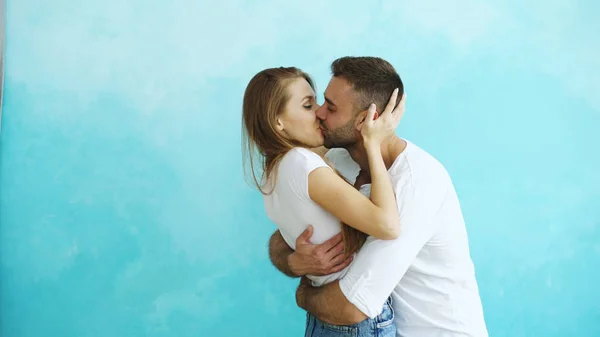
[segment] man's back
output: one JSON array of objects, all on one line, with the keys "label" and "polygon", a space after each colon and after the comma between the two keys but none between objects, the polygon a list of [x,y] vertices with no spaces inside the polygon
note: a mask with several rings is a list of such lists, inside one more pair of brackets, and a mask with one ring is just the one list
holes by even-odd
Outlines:
[{"label": "man's back", "polygon": [[[466,229],[457,196],[450,177],[442,165],[430,155],[412,143],[407,142],[407,147],[398,157],[388,171],[393,183],[401,216],[401,236],[392,242],[379,240],[369,237],[347,274],[340,282],[340,287],[350,302],[369,316],[377,315],[382,302],[392,293],[398,336],[487,336],[479,294],[469,250]],[[327,155],[338,170],[351,181],[355,180],[356,164],[348,162],[349,156],[333,152]],[[369,194],[369,185],[361,187],[364,194]]]}]

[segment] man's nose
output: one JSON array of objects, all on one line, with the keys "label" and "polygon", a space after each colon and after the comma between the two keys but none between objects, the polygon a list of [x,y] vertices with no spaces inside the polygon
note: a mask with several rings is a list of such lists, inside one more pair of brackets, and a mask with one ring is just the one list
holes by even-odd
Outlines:
[{"label": "man's nose", "polygon": [[327,116],[326,104],[323,104],[317,109],[316,114],[317,118],[321,120],[325,120]]}]

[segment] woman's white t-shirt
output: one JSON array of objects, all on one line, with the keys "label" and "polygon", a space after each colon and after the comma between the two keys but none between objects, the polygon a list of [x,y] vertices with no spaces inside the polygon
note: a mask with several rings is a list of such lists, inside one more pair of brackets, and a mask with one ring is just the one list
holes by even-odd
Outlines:
[{"label": "woman's white t-shirt", "polygon": [[[266,183],[264,188],[267,192],[271,191],[273,182],[275,186],[270,194],[264,196],[264,202],[267,215],[277,226],[284,239],[291,248],[295,250],[296,239],[305,231],[308,225],[312,225],[314,230],[311,239],[312,244],[319,244],[324,242],[341,232],[341,222],[321,207],[310,198],[308,188],[308,177],[313,170],[323,167],[332,168],[319,155],[305,148],[296,147],[289,151],[281,160],[275,173]],[[320,286],[339,279],[345,275],[347,268],[339,272],[323,276],[306,275],[313,281],[313,286]]]}]

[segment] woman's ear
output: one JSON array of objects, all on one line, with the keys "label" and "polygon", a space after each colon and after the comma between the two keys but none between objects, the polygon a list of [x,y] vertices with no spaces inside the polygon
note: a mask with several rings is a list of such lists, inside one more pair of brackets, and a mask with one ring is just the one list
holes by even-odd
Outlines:
[{"label": "woman's ear", "polygon": [[278,132],[283,132],[284,128],[283,122],[282,122],[281,118],[278,117],[276,120],[275,127]]}]

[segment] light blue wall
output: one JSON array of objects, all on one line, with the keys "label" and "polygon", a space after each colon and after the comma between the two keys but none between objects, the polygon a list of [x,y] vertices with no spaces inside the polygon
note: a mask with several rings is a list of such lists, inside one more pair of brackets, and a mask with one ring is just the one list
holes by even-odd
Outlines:
[{"label": "light blue wall", "polygon": [[26,336],[303,336],[304,315],[294,304],[295,282],[277,273],[267,259],[266,240],[275,227],[264,216],[260,194],[243,182],[240,146],[240,110],[243,91],[252,74],[266,67],[295,64],[315,76],[321,94],[329,79],[328,64],[339,55],[372,55],[384,57],[396,66],[404,80],[408,97],[408,112],[398,132],[435,155],[451,173],[463,205],[489,330],[493,337],[600,336],[600,38],[600,7],[596,1],[447,1],[355,1],[277,1],[37,0],[8,0],[5,98],[0,143],[0,335],[9,337]]}]

